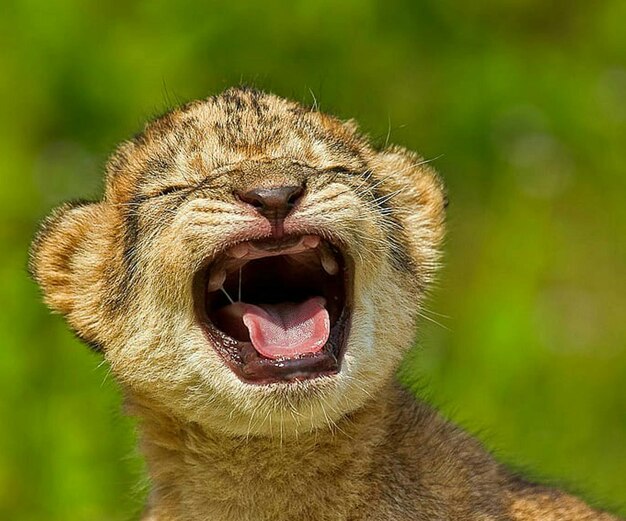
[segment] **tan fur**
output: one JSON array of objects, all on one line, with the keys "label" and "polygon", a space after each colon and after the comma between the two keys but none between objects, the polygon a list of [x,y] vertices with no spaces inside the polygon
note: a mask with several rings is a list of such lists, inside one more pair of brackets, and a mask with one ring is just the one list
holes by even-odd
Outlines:
[{"label": "tan fur", "polygon": [[[438,176],[419,157],[400,148],[374,149],[351,122],[345,122],[271,95],[247,89],[230,89],[221,95],[187,105],[150,123],[138,137],[121,145],[108,164],[106,188],[102,201],[61,207],[47,220],[32,248],[31,270],[51,308],[63,314],[80,337],[103,352],[125,393],[130,413],[139,417],[141,442],[153,487],[145,520],[484,520],[613,519],[564,494],[521,482],[495,463],[479,443],[399,388],[392,378],[404,353],[414,340],[416,317],[425,291],[436,270],[444,225],[444,195]],[[354,314],[342,370],[337,376],[281,384],[249,385],[238,379],[209,344],[193,315],[192,276],[216,253],[254,229],[263,234],[262,218],[233,197],[236,190],[304,183],[307,191],[292,220],[285,221],[291,233],[316,233],[337,238],[355,263]]]}]

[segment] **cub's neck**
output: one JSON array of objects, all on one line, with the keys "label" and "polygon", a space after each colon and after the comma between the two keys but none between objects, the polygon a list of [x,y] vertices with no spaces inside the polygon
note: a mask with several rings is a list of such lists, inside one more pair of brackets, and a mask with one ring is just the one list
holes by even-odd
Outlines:
[{"label": "cub's neck", "polygon": [[234,437],[200,428],[197,424],[187,423],[131,402],[131,411],[140,417],[140,438],[153,488],[146,520],[238,520],[342,520],[352,516],[364,507],[364,500],[371,496],[371,481],[368,477],[377,465],[377,451],[387,434],[389,393],[394,393],[390,387],[376,399],[330,428],[296,436],[252,437]]}]

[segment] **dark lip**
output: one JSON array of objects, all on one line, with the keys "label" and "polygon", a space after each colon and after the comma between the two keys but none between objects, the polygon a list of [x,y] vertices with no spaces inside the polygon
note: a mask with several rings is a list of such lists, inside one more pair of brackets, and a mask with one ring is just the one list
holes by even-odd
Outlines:
[{"label": "dark lip", "polygon": [[[327,235],[317,234],[328,241],[339,254],[340,267],[342,271],[345,294],[344,306],[339,316],[331,328],[329,339],[322,349],[317,353],[296,358],[274,360],[266,358],[257,353],[250,342],[238,341],[218,329],[209,318],[207,310],[207,294],[206,290],[211,263],[221,252],[205,262],[204,267],[195,274],[193,285],[193,293],[196,318],[209,342],[232,371],[244,383],[260,385],[308,380],[335,375],[340,372],[351,325],[353,297],[353,263],[342,247],[338,245],[338,241],[329,240]],[[269,238],[241,241],[223,246],[222,251],[241,242],[253,242],[268,250],[277,251],[300,239],[301,234],[292,234],[279,239]]]}]

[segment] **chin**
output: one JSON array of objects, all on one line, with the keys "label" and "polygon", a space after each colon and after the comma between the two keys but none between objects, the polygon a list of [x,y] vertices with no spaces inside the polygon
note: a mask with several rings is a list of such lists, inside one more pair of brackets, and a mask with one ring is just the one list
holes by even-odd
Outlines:
[{"label": "chin", "polygon": [[[257,352],[251,340],[240,336],[241,327],[219,318],[220,310],[233,306],[228,299],[224,302],[208,284],[212,271],[212,263],[198,273],[194,284],[197,336],[197,346],[211,363],[204,375],[206,384],[190,403],[201,405],[186,408],[189,418],[206,426],[236,436],[263,436],[289,438],[320,429],[332,429],[343,418],[362,407],[380,393],[391,378],[412,338],[407,332],[411,316],[406,322],[387,320],[385,313],[376,314],[374,310],[403,294],[403,289],[382,294],[375,286],[368,291],[351,291],[356,275],[349,269],[349,257],[344,255],[345,263],[342,276],[317,273],[320,278],[329,278],[328,287],[346,288],[345,301],[339,297],[337,309],[329,308],[330,325],[329,338],[323,348],[313,353],[273,359]],[[250,293],[241,300],[251,305],[261,302]],[[262,258],[280,262],[283,253]],[[224,284],[230,294],[232,282],[227,274]],[[392,322],[393,327],[376,328],[376,323]],[[248,292],[252,289],[256,277],[252,272]],[[255,261],[248,261],[247,265],[252,271]],[[214,261],[219,261],[223,254],[219,254]],[[318,255],[315,251],[306,255]],[[281,278],[287,271],[281,270]],[[347,315],[345,322],[340,318]]]}]

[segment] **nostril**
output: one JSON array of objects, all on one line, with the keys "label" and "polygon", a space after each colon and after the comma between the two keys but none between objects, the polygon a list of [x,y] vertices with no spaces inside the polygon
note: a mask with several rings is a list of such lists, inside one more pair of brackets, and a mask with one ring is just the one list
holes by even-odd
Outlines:
[{"label": "nostril", "polygon": [[290,206],[292,206],[296,204],[303,194],[304,190],[302,187],[296,187],[296,189],[289,197],[286,203]]},{"label": "nostril", "polygon": [[251,191],[246,192],[238,191],[234,193],[241,201],[246,203],[256,208],[261,208],[264,206],[264,202],[262,196],[252,189]]},{"label": "nostril", "polygon": [[263,215],[269,218],[282,218],[286,217],[296,204],[303,194],[304,190],[302,186],[278,186],[280,187],[262,188],[257,188],[244,192],[236,192],[237,198],[253,207]]},{"label": "nostril", "polygon": [[262,200],[256,199],[251,199],[251,198],[247,200],[244,199],[244,201],[253,206],[256,208],[260,208],[264,207],[264,204]]}]

